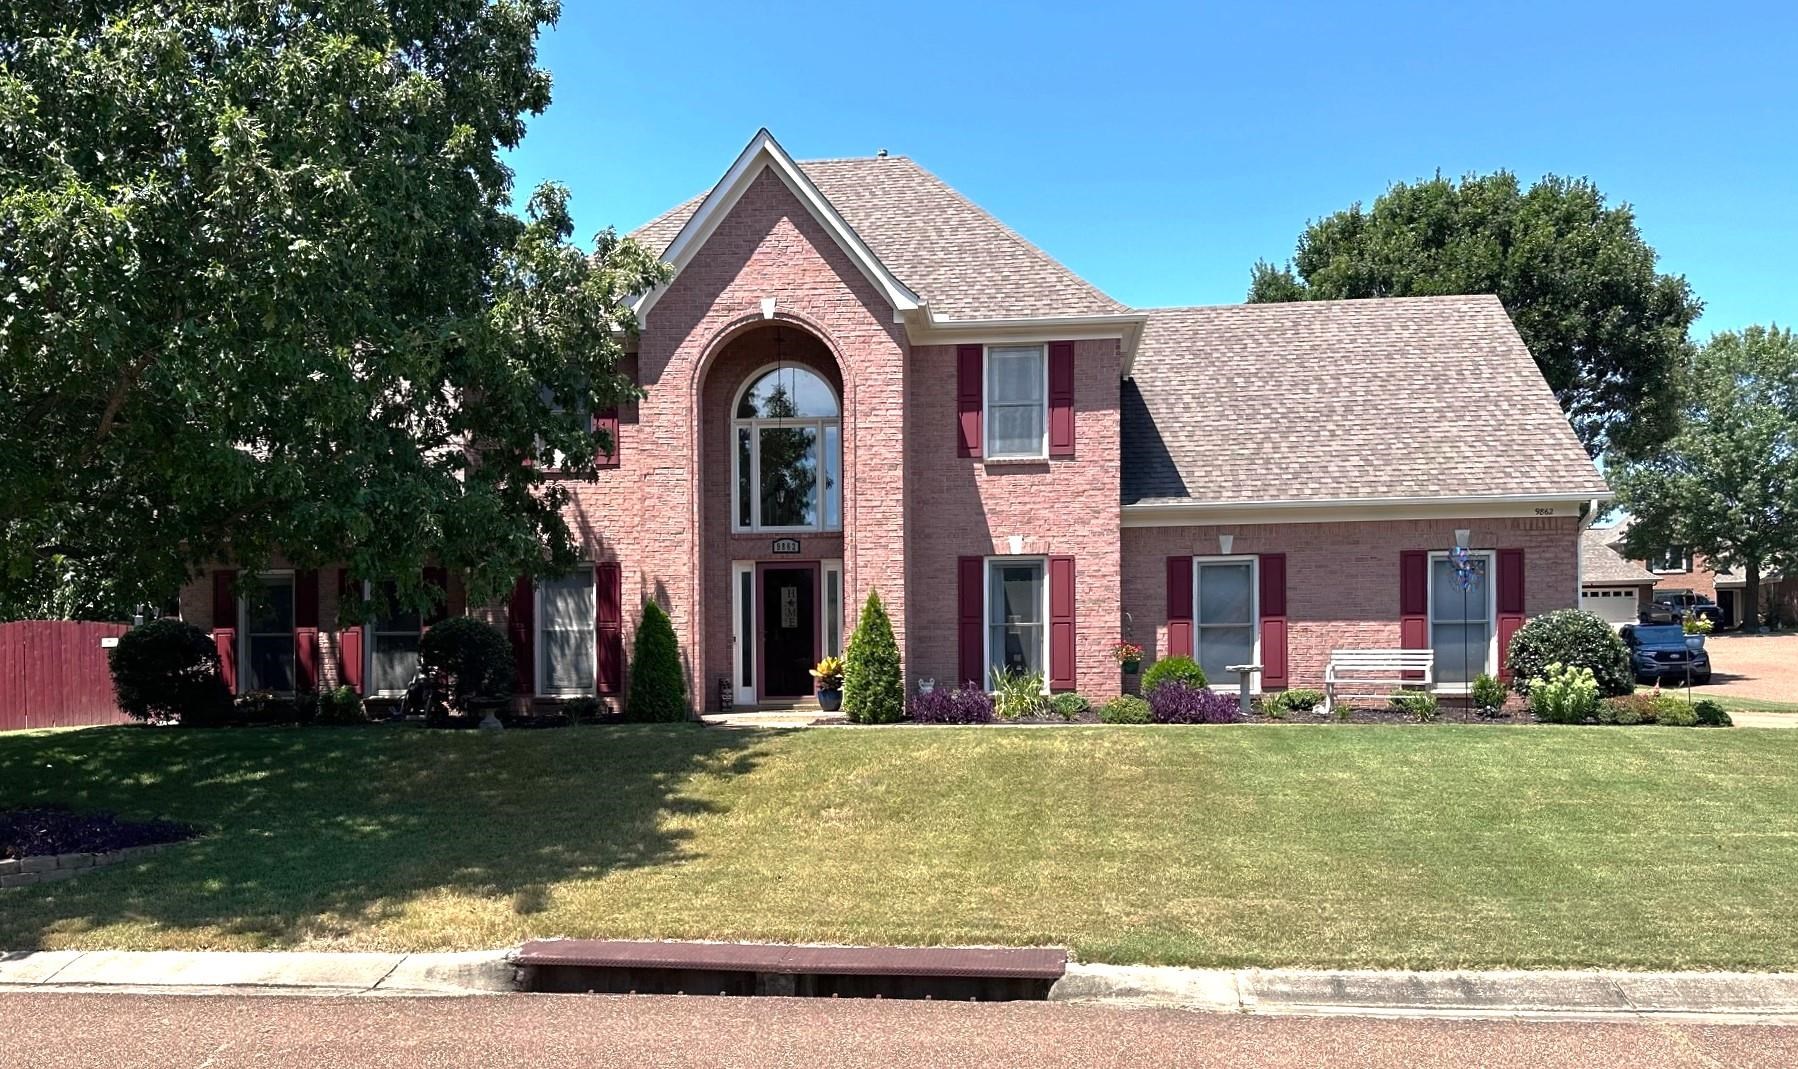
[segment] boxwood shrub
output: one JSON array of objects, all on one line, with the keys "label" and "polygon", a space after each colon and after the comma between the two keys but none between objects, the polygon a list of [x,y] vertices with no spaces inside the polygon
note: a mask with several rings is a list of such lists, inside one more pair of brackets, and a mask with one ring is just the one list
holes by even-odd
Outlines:
[{"label": "boxwood shrub", "polygon": [[1167,682],[1178,681],[1194,688],[1205,688],[1208,682],[1204,670],[1189,656],[1170,656],[1156,661],[1144,673],[1141,684],[1144,696],[1151,696],[1157,687]]},{"label": "boxwood shrub", "polygon": [[450,700],[457,711],[468,712],[474,698],[500,698],[511,694],[515,677],[514,653],[509,639],[495,627],[472,617],[456,616],[432,625],[419,642],[420,667],[423,672],[440,676],[448,686]]},{"label": "boxwood shrub", "polygon": [[1586,668],[1592,671],[1601,697],[1630,694],[1634,686],[1629,651],[1612,625],[1592,613],[1574,609],[1562,609],[1543,614],[1528,621],[1515,634],[1509,646],[1507,660],[1515,691],[1528,695],[1532,681],[1542,678],[1550,664]]},{"label": "boxwood shrub", "polygon": [[1732,719],[1720,703],[1710,699],[1702,699],[1693,704],[1693,710],[1699,725],[1708,726],[1733,726]]},{"label": "boxwood shrub", "polygon": [[1148,701],[1137,695],[1124,694],[1109,700],[1098,710],[1101,722],[1112,724],[1146,724],[1151,722],[1151,709]]},{"label": "boxwood shrub", "polygon": [[220,664],[213,638],[195,625],[171,618],[150,621],[125,633],[109,654],[109,665],[119,706],[127,715],[140,720],[174,720],[186,726],[204,726],[228,720],[233,702],[220,674]]}]

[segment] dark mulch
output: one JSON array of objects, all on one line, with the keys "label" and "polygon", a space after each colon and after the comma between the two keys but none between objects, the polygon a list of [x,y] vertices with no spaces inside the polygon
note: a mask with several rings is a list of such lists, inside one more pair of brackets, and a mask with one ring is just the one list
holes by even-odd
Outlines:
[{"label": "dark mulch", "polygon": [[183,841],[201,834],[196,826],[169,820],[126,821],[108,812],[75,812],[61,805],[0,811],[0,859],[14,859],[33,856],[108,851]]}]

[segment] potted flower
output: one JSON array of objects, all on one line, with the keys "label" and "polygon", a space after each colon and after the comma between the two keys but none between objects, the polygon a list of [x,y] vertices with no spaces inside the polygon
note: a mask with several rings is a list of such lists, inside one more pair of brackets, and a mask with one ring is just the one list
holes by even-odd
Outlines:
[{"label": "potted flower", "polygon": [[1119,641],[1113,645],[1113,655],[1122,667],[1125,674],[1134,675],[1138,673],[1143,655],[1143,647],[1128,641]]},{"label": "potted flower", "polygon": [[825,657],[809,672],[817,681],[817,694],[821,709],[827,712],[837,712],[841,707],[844,670],[844,661],[838,657]]}]

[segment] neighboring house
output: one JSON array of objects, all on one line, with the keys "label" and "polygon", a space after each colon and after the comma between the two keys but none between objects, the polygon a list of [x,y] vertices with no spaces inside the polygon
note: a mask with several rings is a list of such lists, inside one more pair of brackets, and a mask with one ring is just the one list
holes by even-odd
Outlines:
[{"label": "neighboring house", "polygon": [[[635,234],[674,266],[672,282],[640,299],[641,333],[627,366],[648,396],[612,415],[618,449],[594,479],[573,484],[568,521],[593,564],[560,581],[520,585],[507,605],[478,610],[508,629],[519,652],[521,694],[539,698],[623,690],[625,649],[644,597],[668,607],[699,704],[773,705],[809,696],[811,663],[841,649],[863,598],[877,589],[890,612],[908,682],[987,680],[994,669],[1042,673],[1048,688],[1105,697],[1121,690],[1112,644],[1128,636],[1157,656],[1192,653],[1218,685],[1234,685],[1225,665],[1260,663],[1258,686],[1318,685],[1332,648],[1435,647],[1446,682],[1499,667],[1498,649],[1525,617],[1578,603],[1578,530],[1607,492],[1497,299],[1481,296],[1146,310],[1123,307],[907,159],[883,156],[796,163],[762,131],[710,191],[653,220]],[[232,571],[222,568],[187,590],[184,613],[219,632],[238,687],[345,680],[391,694],[409,673],[422,621],[412,618],[334,632],[339,575],[274,572],[275,610],[246,616]],[[1455,586],[1446,553],[1460,537],[1473,549],[1480,574],[1470,591]],[[454,576],[434,576],[450,590],[449,612],[465,612]]]},{"label": "neighboring house", "polygon": [[1637,622],[1642,611],[1649,606],[1659,577],[1639,563],[1627,559],[1619,550],[1617,544],[1621,536],[1621,528],[1590,528],[1582,532],[1580,542],[1580,572],[1581,590],[1580,607],[1597,615],[1618,627]]},{"label": "neighboring house", "polygon": [[[1719,569],[1703,554],[1681,544],[1668,544],[1641,565],[1654,576],[1654,592],[1694,593],[1710,599],[1718,605],[1722,618],[1720,626],[1727,629],[1741,626],[1745,578],[1728,568]],[[1798,578],[1773,572],[1762,575],[1759,594],[1761,611],[1786,625],[1798,621]],[[1621,526],[1606,531],[1611,546],[1620,549],[1625,527]]]}]

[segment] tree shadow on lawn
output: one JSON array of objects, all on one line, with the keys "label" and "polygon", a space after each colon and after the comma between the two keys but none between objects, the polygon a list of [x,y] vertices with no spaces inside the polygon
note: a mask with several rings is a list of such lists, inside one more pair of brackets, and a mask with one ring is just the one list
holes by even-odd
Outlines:
[{"label": "tree shadow on lawn", "polygon": [[542,909],[550,884],[690,858],[686,831],[668,826],[672,818],[717,808],[685,792],[691,777],[746,775],[766,756],[771,734],[668,725],[587,727],[493,735],[399,727],[182,730],[123,727],[44,735],[0,737],[0,808],[61,802],[77,809],[107,809],[129,819],[163,817],[200,824],[206,834],[143,859],[52,884],[0,891],[0,949],[21,950],[66,943],[93,928],[116,925],[140,930],[111,943],[237,947],[345,940],[398,914],[407,901],[439,892],[505,900],[505,913],[523,915]]}]

